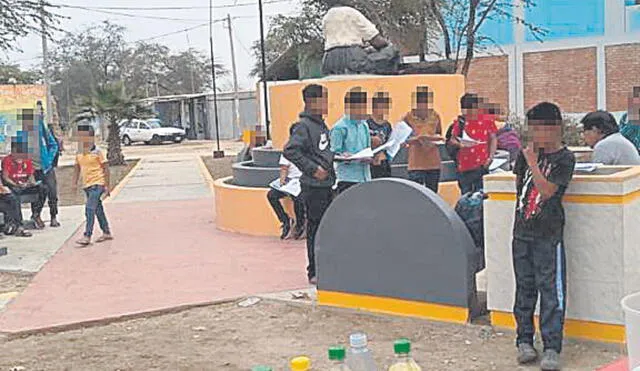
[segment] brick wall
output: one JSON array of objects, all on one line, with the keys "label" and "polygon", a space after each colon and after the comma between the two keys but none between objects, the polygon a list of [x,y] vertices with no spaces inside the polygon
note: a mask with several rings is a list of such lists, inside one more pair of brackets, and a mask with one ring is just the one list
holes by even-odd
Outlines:
[{"label": "brick wall", "polygon": [[606,89],[607,103],[607,109],[610,111],[627,111],[627,97],[632,91],[633,86],[640,86],[640,43],[628,44],[605,47],[606,61],[606,79],[607,85]]},{"label": "brick wall", "polygon": [[466,92],[475,93],[487,99],[491,102],[500,104],[505,113],[509,108],[509,90],[508,81],[509,77],[508,60],[508,56],[492,56],[490,57],[483,57],[475,58],[472,63],[466,79]]},{"label": "brick wall", "polygon": [[524,92],[525,110],[542,101],[548,101],[558,104],[563,112],[587,112],[597,109],[597,53],[596,48],[575,49],[529,53],[525,54],[523,59],[524,75]]}]

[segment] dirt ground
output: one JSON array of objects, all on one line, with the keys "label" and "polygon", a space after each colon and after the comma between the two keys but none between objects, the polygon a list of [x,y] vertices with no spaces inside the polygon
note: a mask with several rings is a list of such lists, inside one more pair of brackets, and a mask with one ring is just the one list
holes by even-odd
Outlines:
[{"label": "dirt ground", "polygon": [[32,279],[35,274],[26,273],[0,272],[0,294],[10,292],[20,292],[24,290]]},{"label": "dirt ground", "polygon": [[[59,206],[81,205],[85,203],[85,196],[80,185],[78,186],[78,190],[75,194],[72,191],[73,173],[75,169],[71,166],[63,166],[56,169],[56,173],[58,184]],[[111,178],[111,190],[125,177],[137,162],[136,160],[127,161],[127,166],[110,166]]]},{"label": "dirt ground", "polygon": [[[373,315],[293,303],[264,301],[245,309],[233,303],[194,309],[179,313],[54,334],[40,335],[14,340],[0,340],[0,370],[6,370],[21,365],[25,371],[36,370],[247,370],[258,364],[269,364],[276,370],[285,370],[289,357],[305,354],[313,358],[315,370],[327,370],[326,349],[333,344],[346,344],[349,332],[365,331],[370,339],[370,344],[381,370],[386,369],[392,360],[392,345],[395,338],[408,337],[413,341],[414,356],[425,370],[538,370],[538,367],[519,368],[514,361],[515,351],[512,333],[495,332],[487,326],[466,326],[437,323],[420,320]],[[564,351],[565,370],[592,370],[613,361],[620,356],[615,347],[568,341]]]},{"label": "dirt ground", "polygon": [[211,156],[201,156],[207,168],[212,176],[214,180],[221,178],[227,177],[232,175],[232,169],[231,167],[236,156],[228,156],[224,158],[219,159],[215,159]]}]

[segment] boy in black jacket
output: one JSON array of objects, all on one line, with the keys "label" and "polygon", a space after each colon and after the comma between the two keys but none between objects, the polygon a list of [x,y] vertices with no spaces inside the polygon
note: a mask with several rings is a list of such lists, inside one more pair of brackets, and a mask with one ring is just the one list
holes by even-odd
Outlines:
[{"label": "boy in black jacket", "polygon": [[560,110],[556,105],[544,102],[534,107],[526,114],[530,140],[527,147],[520,152],[515,165],[517,200],[512,249],[516,284],[514,311],[517,327],[518,362],[522,364],[534,362],[539,357],[533,345],[534,339],[534,313],[538,296],[540,294],[540,326],[544,348],[544,352],[540,366],[542,370],[561,370],[559,355],[562,349],[563,330],[566,304],[566,269],[563,235],[565,216],[562,204],[562,198],[572,178],[575,164],[575,155],[565,147],[562,141],[562,118]]},{"label": "boy in black jacket", "polygon": [[328,112],[327,90],[322,86],[313,84],[304,88],[303,97],[305,104],[305,109],[300,115],[300,120],[284,149],[284,156],[302,171],[301,183],[302,191],[307,210],[307,237],[308,265],[307,270],[309,282],[313,284],[317,284],[315,261],[315,236],[322,217],[332,200],[332,188],[336,179],[333,164],[334,155],[330,148],[330,132],[323,119]]}]

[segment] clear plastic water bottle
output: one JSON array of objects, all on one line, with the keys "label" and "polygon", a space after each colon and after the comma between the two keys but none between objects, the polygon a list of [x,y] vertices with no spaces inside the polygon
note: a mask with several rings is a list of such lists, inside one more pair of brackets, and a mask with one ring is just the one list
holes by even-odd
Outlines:
[{"label": "clear plastic water bottle", "polygon": [[254,366],[252,369],[252,371],[273,371],[272,367],[261,365],[257,366]]},{"label": "clear plastic water bottle", "polygon": [[329,360],[332,362],[332,366],[329,371],[352,371],[345,363],[346,351],[344,347],[340,346],[331,347],[328,352],[329,356]]},{"label": "clear plastic water bottle", "polygon": [[394,344],[394,350],[396,357],[395,363],[387,371],[422,371],[421,367],[414,361],[410,354],[411,350],[411,342],[407,339],[398,339]]},{"label": "clear plastic water bottle", "polygon": [[294,358],[290,361],[290,367],[291,371],[306,371],[311,370],[311,361],[308,357],[302,356]]},{"label": "clear plastic water bottle", "polygon": [[372,352],[367,347],[368,343],[366,334],[362,333],[355,333],[350,336],[350,348],[346,360],[347,366],[353,371],[378,371]]}]

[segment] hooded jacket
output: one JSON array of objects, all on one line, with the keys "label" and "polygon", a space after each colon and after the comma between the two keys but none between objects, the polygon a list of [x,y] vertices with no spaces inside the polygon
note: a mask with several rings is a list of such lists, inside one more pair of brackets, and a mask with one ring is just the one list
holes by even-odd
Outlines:
[{"label": "hooded jacket", "polygon": [[[302,171],[301,184],[311,187],[333,187],[336,178],[333,164],[334,155],[331,150],[330,141],[330,132],[324,121],[319,117],[303,111],[299,116],[300,120],[284,149],[283,155]],[[318,180],[313,176],[319,166],[328,171],[329,175],[325,180]]]}]

